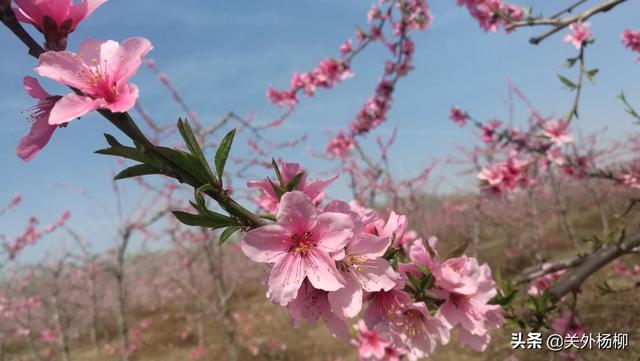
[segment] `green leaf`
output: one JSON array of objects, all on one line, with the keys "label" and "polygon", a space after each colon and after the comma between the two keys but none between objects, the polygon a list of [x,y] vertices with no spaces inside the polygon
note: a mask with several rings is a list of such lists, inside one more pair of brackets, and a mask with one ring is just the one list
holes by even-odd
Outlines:
[{"label": "green leaf", "polygon": [[162,154],[162,155],[173,163],[179,166],[194,177],[199,184],[205,184],[211,181],[208,174],[202,168],[198,159],[192,155],[184,151],[170,148],[157,146],[155,150]]},{"label": "green leaf", "polygon": [[113,179],[118,180],[135,177],[149,175],[163,174],[163,172],[155,167],[150,165],[144,164],[138,164],[140,165],[135,165],[127,168],[119,172]]},{"label": "green leaf", "polygon": [[281,188],[281,187],[274,184],[270,179],[271,178],[267,178],[267,179],[272,187],[272,188],[278,197],[279,200],[285,192],[285,190]]},{"label": "green leaf", "polygon": [[178,211],[172,211],[173,215],[182,223],[189,226],[196,226],[209,228],[214,229],[232,226],[237,226],[237,223],[231,218],[218,213],[212,212],[206,216]]},{"label": "green leaf", "polygon": [[285,182],[283,177],[276,162],[274,158],[272,158],[272,166],[275,172],[280,185],[280,187],[284,188],[285,186]]},{"label": "green leaf", "polygon": [[242,228],[241,226],[232,226],[234,227],[229,227],[224,230],[221,234],[219,240],[219,245],[222,245],[229,237]]},{"label": "green leaf", "polygon": [[410,281],[414,289],[419,290],[420,288],[421,281],[415,275],[410,272],[407,272],[406,274]]},{"label": "green leaf", "polygon": [[429,275],[425,275],[422,279],[420,285],[420,291],[424,291],[425,289],[429,288],[432,282],[433,278],[433,277],[430,273]]},{"label": "green leaf", "polygon": [[178,123],[178,129],[187,146],[191,153],[200,163],[203,171],[209,179],[209,181],[213,181],[215,178],[214,178],[208,163],[202,151],[201,147],[196,138],[194,134],[192,129],[187,121],[179,118]]},{"label": "green leaf", "polygon": [[104,134],[107,141],[107,143],[112,147],[99,150],[95,152],[96,154],[117,156],[122,157],[128,159],[137,161],[141,163],[154,163],[151,159],[136,148],[124,146],[117,141],[114,137],[108,134]]},{"label": "green leaf", "polygon": [[286,186],[286,190],[288,191],[292,191],[297,189],[301,182],[305,174],[306,173],[303,172],[299,173],[291,179],[291,180]]},{"label": "green leaf", "polygon": [[421,264],[415,264],[415,265],[418,269],[419,270],[426,276],[430,276],[431,275],[431,271],[428,268]]},{"label": "green leaf", "polygon": [[570,89],[572,90],[576,89],[577,86],[571,81],[565,77],[561,75],[558,75],[558,77],[563,84],[564,85]]},{"label": "green leaf", "polygon": [[575,58],[569,58],[567,59],[565,64],[563,65],[567,68],[570,68],[574,66],[578,59],[577,57]]},{"label": "green leaf", "polygon": [[215,157],[215,165],[218,178],[221,184],[226,163],[229,154],[231,149],[236,132],[236,129],[233,129],[224,137],[219,146],[216,152]]},{"label": "green leaf", "polygon": [[206,194],[207,191],[211,191],[216,190],[209,184],[205,184],[196,189],[194,193],[194,196],[198,206],[197,208],[200,212],[201,213],[205,213],[209,210],[206,207],[205,200],[203,194],[204,193]]},{"label": "green leaf", "polygon": [[599,69],[596,68],[586,72],[585,74],[589,80],[593,83],[595,83],[595,81],[594,77],[598,74],[599,70]]}]

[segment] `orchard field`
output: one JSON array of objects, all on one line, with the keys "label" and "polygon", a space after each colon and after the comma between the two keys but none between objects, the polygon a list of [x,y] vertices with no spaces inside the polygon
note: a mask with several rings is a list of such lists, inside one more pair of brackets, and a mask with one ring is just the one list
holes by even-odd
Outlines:
[{"label": "orchard field", "polygon": [[533,1],[527,4],[494,0],[417,0],[234,2],[188,0],[178,4],[147,0],[0,0],[0,117],[0,161],[4,170],[0,175],[0,361],[146,361],[219,360],[309,361],[494,360],[640,360],[640,57],[640,2],[634,0]]}]

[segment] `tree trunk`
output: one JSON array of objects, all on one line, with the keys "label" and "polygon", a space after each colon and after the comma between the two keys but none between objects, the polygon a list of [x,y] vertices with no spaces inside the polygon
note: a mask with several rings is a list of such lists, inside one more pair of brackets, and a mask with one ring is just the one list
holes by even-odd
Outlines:
[{"label": "tree trunk", "polygon": [[90,286],[91,309],[91,323],[90,336],[94,349],[96,356],[98,356],[100,352],[98,337],[98,321],[97,292],[95,282],[96,282],[95,275],[91,273],[89,288]]},{"label": "tree trunk", "polygon": [[58,342],[61,360],[64,361],[71,361],[70,352],[66,332],[66,324],[61,306],[59,300],[59,289],[56,284],[53,297],[54,315],[53,315],[56,326],[58,330]]},{"label": "tree trunk", "polygon": [[222,273],[222,267],[219,263],[221,257],[217,257],[219,252],[218,248],[212,244],[213,240],[209,239],[204,244],[209,272],[213,280],[215,293],[217,300],[218,309],[222,324],[224,336],[224,342],[228,361],[238,361],[239,359],[237,342],[235,336],[235,322],[227,306],[227,292]]},{"label": "tree trunk", "polygon": [[117,271],[116,280],[117,280],[118,302],[117,317],[118,325],[118,329],[120,340],[120,344],[122,356],[121,361],[129,361],[130,341],[129,342],[128,326],[126,314],[126,287],[124,277],[124,269],[122,268]]}]

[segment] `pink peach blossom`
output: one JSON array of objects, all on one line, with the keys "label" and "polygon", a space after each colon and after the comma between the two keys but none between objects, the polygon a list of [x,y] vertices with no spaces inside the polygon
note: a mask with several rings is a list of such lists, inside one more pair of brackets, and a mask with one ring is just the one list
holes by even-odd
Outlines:
[{"label": "pink peach blossom", "polygon": [[582,23],[576,22],[569,25],[571,33],[567,35],[563,38],[564,42],[571,42],[577,50],[583,47],[586,41],[592,39],[593,35],[589,30],[591,23]]},{"label": "pink peach blossom", "polygon": [[394,337],[395,344],[405,345],[409,350],[408,356],[410,360],[415,360],[427,357],[432,354],[438,344],[446,345],[450,339],[450,330],[440,318],[431,316],[426,304],[422,302],[415,302],[408,305],[402,310],[400,319],[396,322],[390,324],[391,335]]},{"label": "pink peach blossom", "polygon": [[364,360],[374,358],[378,360],[382,359],[386,353],[386,349],[391,345],[390,341],[382,337],[380,333],[375,330],[369,330],[363,320],[360,320],[354,327],[356,331],[356,338],[351,343],[358,348],[358,353],[361,360]]},{"label": "pink peach blossom", "polygon": [[85,0],[75,3],[71,0],[13,0],[17,7],[14,11],[19,21],[32,24],[39,31],[45,35],[45,46],[48,50],[61,51],[66,49],[68,35],[73,32],[81,21],[93,13],[94,10],[108,0]]},{"label": "pink peach blossom", "polygon": [[60,125],[99,109],[107,109],[114,112],[126,112],[134,106],[139,92],[137,86],[129,83],[130,78],[134,75],[141,64],[143,58],[152,48],[152,44],[145,38],[129,38],[121,44],[114,41],[105,41],[87,40],[81,45],[78,53],[64,52],[48,52],[40,55],[40,65],[34,69],[40,75],[78,89],[85,95],[71,93],[66,95],[55,104],[50,114],[49,125]]},{"label": "pink peach blossom", "polygon": [[[559,271],[548,273],[531,281],[531,284],[527,291],[529,295],[536,297],[540,295],[553,284],[553,282],[560,278],[565,272],[565,270],[559,270]],[[551,263],[546,262],[542,266],[542,270],[546,270],[551,267]]]},{"label": "pink peach blossom", "polygon": [[343,339],[349,338],[349,331],[345,321],[334,313],[330,305],[328,298],[328,292],[314,287],[307,277],[302,284],[294,300],[289,303],[287,309],[293,321],[294,326],[298,327],[305,320],[310,324],[315,324],[318,320],[322,319],[334,336]]},{"label": "pink peach blossom", "polygon": [[283,194],[276,218],[278,223],[263,226],[246,233],[241,242],[241,249],[246,256],[257,262],[274,264],[270,274],[268,295],[271,300],[284,306],[295,298],[304,279],[308,279],[314,287],[327,291],[335,291],[345,286],[345,282],[329,253],[341,251],[353,235],[353,223],[348,215],[339,213],[327,212],[319,214],[310,198],[300,190]]},{"label": "pink peach blossom", "polygon": [[625,29],[621,35],[621,37],[622,41],[625,46],[633,51],[638,52],[640,52],[640,31],[633,31],[629,29]]},{"label": "pink peach blossom", "polygon": [[30,132],[20,140],[16,150],[18,157],[24,161],[29,161],[39,153],[44,148],[51,138],[58,126],[49,124],[50,113],[57,101],[63,97],[49,95],[40,85],[37,79],[30,77],[25,77],[23,81],[25,89],[29,95],[38,100],[38,104],[31,108],[30,118],[32,121],[32,126]]},{"label": "pink peach blossom", "polygon": [[451,107],[451,113],[449,119],[456,123],[457,124],[462,127],[465,126],[468,119],[468,115],[463,111],[457,107],[453,107],[452,109]]},{"label": "pink peach blossom", "polygon": [[[315,202],[320,201],[324,196],[323,191],[338,178],[337,174],[328,180],[321,180],[315,179],[308,182],[306,170],[302,168],[300,164],[294,163],[283,162],[279,165],[279,169],[285,183],[289,183],[297,174],[304,173],[300,182],[296,190],[298,190],[306,194],[309,198]],[[269,212],[276,213],[280,200],[273,187],[269,179],[260,179],[262,180],[250,181],[247,182],[247,187],[259,189],[264,193],[258,199],[258,204],[263,208]],[[275,180],[274,183],[277,184],[279,180]]]},{"label": "pink peach blossom", "polygon": [[364,225],[359,215],[351,210],[349,204],[339,201],[333,201],[325,207],[325,211],[345,214],[350,216],[354,226],[353,230],[354,234],[344,249],[344,255],[340,255],[341,260],[337,261],[338,269],[345,281],[345,287],[329,293],[329,301],[335,313],[344,319],[354,317],[362,310],[363,291],[372,292],[383,290],[388,291],[395,287],[396,282],[399,277],[393,270],[388,262],[383,257],[391,242],[388,236],[378,236],[364,232]]},{"label": "pink peach blossom", "polygon": [[550,121],[546,122],[542,130],[542,134],[550,139],[556,146],[560,146],[566,143],[571,143],[573,140],[572,136],[568,133],[569,122],[560,120],[561,121]]},{"label": "pink peach blossom", "polygon": [[379,324],[386,324],[399,321],[401,313],[405,306],[411,303],[411,297],[406,292],[402,291],[404,284],[403,280],[398,280],[395,287],[388,291],[380,291],[368,293],[365,297],[367,301],[367,307],[365,310],[363,319],[369,328],[373,328]]},{"label": "pink peach blossom", "polygon": [[584,335],[585,331],[584,325],[578,320],[576,319],[571,311],[567,310],[568,311],[564,311],[562,315],[556,318],[551,321],[551,328],[556,332],[562,335],[576,335],[581,338]]},{"label": "pink peach blossom", "polygon": [[416,264],[422,264],[430,270],[433,276],[436,288],[432,290],[433,294],[445,301],[437,311],[436,316],[441,319],[449,329],[460,324],[460,342],[480,351],[485,349],[490,339],[489,331],[498,327],[504,322],[499,305],[493,305],[487,304],[497,293],[488,264],[479,265],[475,258],[463,256],[442,261],[435,249],[435,239],[430,240],[431,252],[426,249],[422,241],[415,241],[410,250],[410,259]]}]

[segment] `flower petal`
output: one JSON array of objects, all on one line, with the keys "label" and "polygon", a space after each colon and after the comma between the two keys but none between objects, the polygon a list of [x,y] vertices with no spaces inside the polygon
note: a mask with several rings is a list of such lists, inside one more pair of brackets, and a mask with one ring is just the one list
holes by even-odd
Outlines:
[{"label": "flower petal", "polygon": [[340,213],[324,212],[317,217],[317,225],[313,228],[312,233],[317,243],[318,248],[327,253],[339,251],[346,246],[353,236],[353,223],[349,215]]},{"label": "flower petal", "polygon": [[39,75],[64,84],[70,86],[77,88],[85,92],[91,88],[86,79],[82,77],[82,74],[87,74],[88,70],[83,62],[81,57],[73,53],[64,51],[60,52],[49,51],[41,55],[39,59],[39,66],[34,69]]},{"label": "flower petal", "polygon": [[276,218],[278,224],[282,226],[293,234],[301,234],[311,230],[315,224],[317,216],[317,212],[315,207],[311,200],[303,193],[299,191],[287,192],[282,196],[279,210]]},{"label": "flower petal", "polygon": [[98,7],[108,0],[84,0],[79,3],[73,4],[69,12],[69,18],[73,20],[72,27],[74,30],[80,22],[84,19],[92,14],[95,10]]},{"label": "flower petal", "polygon": [[57,126],[48,124],[48,118],[44,115],[43,117],[39,117],[32,127],[29,133],[21,139],[17,147],[17,156],[24,161],[30,161],[40,150],[44,148],[51,138]]},{"label": "flower petal", "polygon": [[147,39],[140,37],[132,37],[122,42],[114,55],[111,59],[106,59],[103,54],[102,58],[108,60],[110,63],[117,64],[117,68],[114,75],[115,79],[125,83],[136,73],[142,62],[144,56],[153,49],[151,42]]},{"label": "flower petal", "polygon": [[343,287],[345,283],[344,279],[340,274],[336,267],[335,262],[326,253],[316,250],[312,250],[304,257],[302,257],[304,261],[304,270],[306,275],[313,286],[318,289],[328,291],[335,291]]},{"label": "flower petal", "polygon": [[400,277],[385,259],[380,258],[365,261],[364,263],[359,266],[356,272],[357,276],[365,290],[369,292],[388,291],[394,288]]},{"label": "flower petal", "polygon": [[303,269],[303,258],[297,255],[289,254],[282,258],[273,266],[268,283],[269,287],[268,296],[272,301],[284,306],[296,298],[301,285],[305,277]]},{"label": "flower petal", "polygon": [[292,236],[279,225],[275,224],[270,224],[250,231],[246,233],[241,242],[241,249],[246,256],[256,262],[269,263],[275,263],[281,260],[287,253],[291,245],[288,241]]},{"label": "flower petal", "polygon": [[23,80],[24,87],[28,94],[32,97],[36,99],[42,99],[50,96],[41,86],[36,78],[28,76],[26,76]]},{"label": "flower petal", "polygon": [[390,237],[379,237],[372,234],[365,233],[350,242],[347,247],[347,251],[349,255],[366,256],[371,259],[381,257],[384,255],[391,243]]},{"label": "flower petal", "polygon": [[98,109],[104,105],[103,101],[99,99],[95,100],[90,98],[71,93],[63,97],[54,105],[49,118],[49,125],[58,125],[70,122],[76,118],[80,117]]},{"label": "flower petal", "polygon": [[326,181],[322,180],[313,180],[305,185],[304,192],[312,199],[314,199],[321,193],[339,177],[336,175]]},{"label": "flower petal", "polygon": [[104,106],[113,112],[125,112],[129,110],[135,106],[138,97],[139,91],[138,87],[134,84],[129,84],[125,83],[118,91],[117,98],[115,102],[108,103]]},{"label": "flower petal", "polygon": [[362,308],[363,300],[363,291],[360,283],[352,277],[346,276],[346,286],[336,291],[330,292],[328,294],[328,299],[332,309],[339,318],[346,319],[352,318],[358,315]]}]

